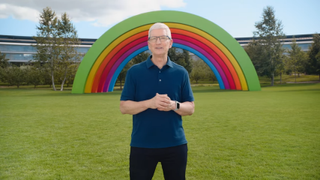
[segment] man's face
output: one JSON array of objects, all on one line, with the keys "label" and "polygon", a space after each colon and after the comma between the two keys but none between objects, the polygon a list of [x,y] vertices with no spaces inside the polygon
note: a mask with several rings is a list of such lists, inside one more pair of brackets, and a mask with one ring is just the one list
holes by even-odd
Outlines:
[{"label": "man's face", "polygon": [[[172,47],[172,43],[173,43],[172,39],[167,38],[168,35],[165,29],[155,29],[150,32],[150,40],[148,41],[148,45],[149,49],[152,53],[153,57],[154,56],[164,55],[167,54],[169,49]],[[156,41],[152,40],[152,38],[156,38],[154,37],[158,37],[154,40]],[[166,39],[163,38],[166,37]]]}]

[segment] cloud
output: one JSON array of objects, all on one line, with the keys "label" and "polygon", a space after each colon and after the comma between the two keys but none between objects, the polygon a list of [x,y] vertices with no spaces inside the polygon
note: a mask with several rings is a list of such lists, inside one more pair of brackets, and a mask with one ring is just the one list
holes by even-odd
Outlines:
[{"label": "cloud", "polygon": [[14,16],[12,17],[16,19],[29,20],[37,22],[39,17],[39,11],[36,10],[28,7],[24,7],[16,6],[8,4],[0,4],[0,18],[7,18],[10,16]]},{"label": "cloud", "polygon": [[25,19],[37,22],[39,21],[39,15],[45,7],[51,7],[51,9],[55,11],[57,15],[59,15],[65,12],[68,14],[72,21],[78,22],[79,21],[87,21],[92,22],[93,25],[98,26],[107,26],[121,21],[127,18],[138,14],[147,12],[151,11],[160,10],[165,7],[168,8],[176,8],[183,7],[187,4],[182,0],[13,0],[3,0],[0,4],[0,18],[6,18],[10,16],[17,19]]}]

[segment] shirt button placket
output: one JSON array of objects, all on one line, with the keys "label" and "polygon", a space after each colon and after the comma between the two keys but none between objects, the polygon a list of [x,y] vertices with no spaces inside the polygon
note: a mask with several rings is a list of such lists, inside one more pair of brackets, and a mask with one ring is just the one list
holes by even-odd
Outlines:
[{"label": "shirt button placket", "polygon": [[159,70],[159,84],[161,81],[161,70]]}]

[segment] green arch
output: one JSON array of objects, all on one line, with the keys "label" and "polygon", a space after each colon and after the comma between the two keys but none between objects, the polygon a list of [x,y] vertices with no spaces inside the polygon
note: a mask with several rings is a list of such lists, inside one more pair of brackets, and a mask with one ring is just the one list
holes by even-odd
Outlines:
[{"label": "green arch", "polygon": [[207,33],[215,38],[225,46],[234,57],[238,63],[245,77],[248,86],[248,90],[253,91],[257,91],[261,89],[258,77],[253,65],[250,59],[244,50],[234,38],[224,30],[212,22],[208,20],[198,16],[188,13],[176,11],[154,11],[152,12],[144,13],[127,19],[121,22],[114,26],[101,36],[93,45],[88,51],[80,65],[77,73],[75,79],[72,91],[72,93],[84,93],[85,88],[87,79],[91,69],[97,59],[104,50],[110,44],[123,34],[131,30],[151,23],[160,22],[168,22],[185,24],[199,29]]}]

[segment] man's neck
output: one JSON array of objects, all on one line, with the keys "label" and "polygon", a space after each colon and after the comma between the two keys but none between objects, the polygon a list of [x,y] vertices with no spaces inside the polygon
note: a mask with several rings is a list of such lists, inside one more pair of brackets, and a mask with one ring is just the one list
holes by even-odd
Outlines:
[{"label": "man's neck", "polygon": [[151,60],[159,69],[163,69],[162,68],[167,62],[167,54],[163,56],[152,56]]}]

